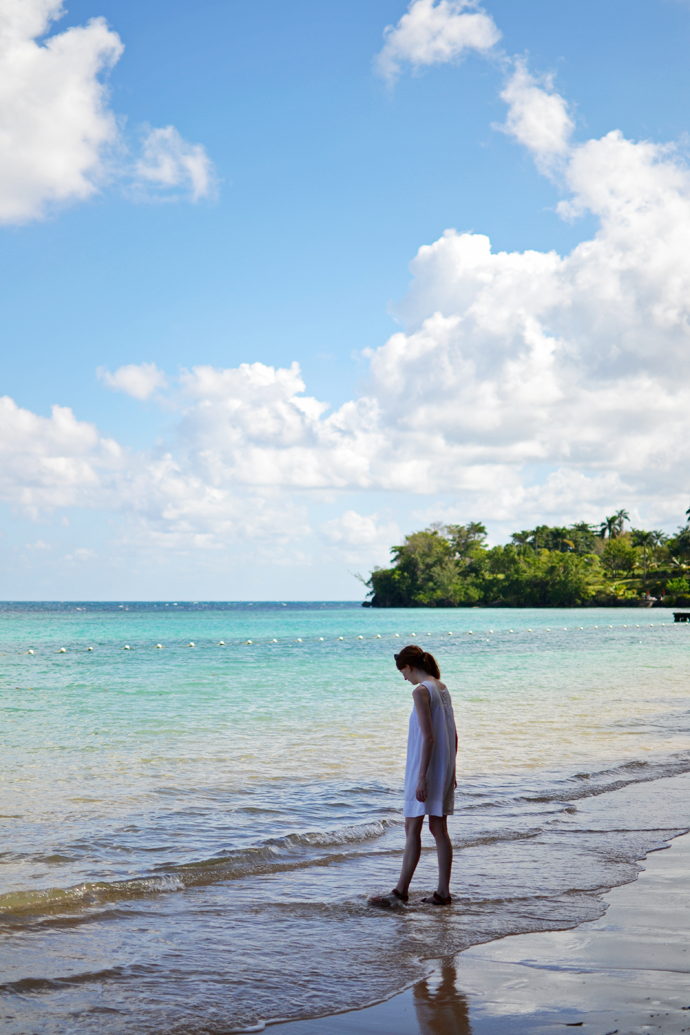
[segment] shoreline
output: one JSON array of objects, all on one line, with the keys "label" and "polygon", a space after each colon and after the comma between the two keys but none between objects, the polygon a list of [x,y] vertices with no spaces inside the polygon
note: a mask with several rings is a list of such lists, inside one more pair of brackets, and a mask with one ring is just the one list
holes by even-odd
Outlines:
[{"label": "shoreline", "polygon": [[602,897],[608,908],[602,917],[570,929],[510,936],[466,949],[450,961],[437,964],[431,975],[385,1001],[362,1009],[305,1021],[270,1022],[265,1026],[270,1035],[555,1035],[567,1026],[589,1035],[632,1035],[639,1032],[673,1035],[690,1032],[690,833],[684,833],[645,857],[645,866],[636,880],[603,893]]}]

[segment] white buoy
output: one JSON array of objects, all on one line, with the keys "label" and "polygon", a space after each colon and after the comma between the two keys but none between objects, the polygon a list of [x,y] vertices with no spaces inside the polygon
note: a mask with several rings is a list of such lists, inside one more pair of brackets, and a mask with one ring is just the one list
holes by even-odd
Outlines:
[{"label": "white buoy", "polygon": [[341,636],[337,638],[341,641],[345,638]]},{"label": "white buoy", "polygon": [[252,642],[254,641],[248,640],[247,639],[246,644],[250,645],[254,643]]},{"label": "white buoy", "polygon": [[91,646],[90,646],[86,649],[89,651],[93,651],[95,649]]},{"label": "white buoy", "polygon": [[301,638],[297,638],[297,642],[300,642],[301,644],[302,640]]},{"label": "white buoy", "polygon": [[34,650],[33,649],[29,649],[26,653],[30,655],[32,655],[34,654]]},{"label": "white buoy", "polygon": [[195,647],[195,644],[192,642],[191,642],[186,646],[193,648]]},{"label": "white buoy", "polygon": [[452,632],[450,631],[449,630],[448,635],[452,635]]},{"label": "white buoy", "polygon": [[61,648],[56,652],[61,653],[65,653],[66,651],[66,649],[65,648]]},{"label": "white buoy", "polygon": [[395,637],[399,638],[399,634],[395,633],[397,634],[394,634],[394,638]]},{"label": "white buoy", "polygon": [[430,633],[428,633],[425,635],[429,636],[433,635]]},{"label": "white buoy", "polygon": [[163,649],[162,646],[162,644],[156,644],[154,649]]},{"label": "white buoy", "polygon": [[129,650],[131,649],[129,645],[126,645],[122,648],[125,650]]},{"label": "white buoy", "polygon": [[[319,637],[319,641],[322,642],[324,641],[324,638],[323,637]],[[273,642],[278,642],[276,641],[275,641]]]},{"label": "white buoy", "polygon": [[358,637],[359,640],[362,640],[364,636],[360,635]]},{"label": "white buoy", "polygon": [[374,638],[381,638],[381,634],[376,634],[376,637]]},{"label": "white buoy", "polygon": [[225,641],[219,641],[218,645],[224,646],[225,645]]}]

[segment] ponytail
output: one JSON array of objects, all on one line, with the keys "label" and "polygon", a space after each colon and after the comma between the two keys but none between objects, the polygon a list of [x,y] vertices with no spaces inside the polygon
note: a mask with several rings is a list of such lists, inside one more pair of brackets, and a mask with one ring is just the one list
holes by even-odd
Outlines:
[{"label": "ponytail", "polygon": [[440,670],[437,662],[433,655],[423,651],[418,645],[408,645],[399,653],[394,655],[397,668],[401,671],[406,666],[420,670],[435,678],[440,678]]}]

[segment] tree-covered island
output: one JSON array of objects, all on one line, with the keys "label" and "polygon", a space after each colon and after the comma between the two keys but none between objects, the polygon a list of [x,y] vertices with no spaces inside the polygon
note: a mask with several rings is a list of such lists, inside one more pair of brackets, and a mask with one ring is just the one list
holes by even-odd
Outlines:
[{"label": "tree-covered island", "polygon": [[404,544],[392,547],[393,564],[388,568],[376,567],[365,584],[369,590],[364,606],[383,607],[567,607],[633,605],[654,598],[659,606],[690,606],[690,585],[686,573],[690,571],[690,508],[687,523],[674,535],[625,527],[630,518],[624,509],[607,518],[597,527],[582,521],[567,527],[541,525],[534,529],[513,533],[509,545],[487,547],[485,526],[477,521],[462,525],[438,523],[405,537]]}]

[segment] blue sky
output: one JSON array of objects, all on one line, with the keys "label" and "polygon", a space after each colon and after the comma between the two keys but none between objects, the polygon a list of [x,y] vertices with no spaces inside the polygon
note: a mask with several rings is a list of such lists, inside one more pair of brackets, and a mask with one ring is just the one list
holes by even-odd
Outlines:
[{"label": "blue sky", "polygon": [[[38,170],[34,195],[18,195],[12,158],[0,159],[0,261],[5,349],[1,393],[19,407],[5,412],[0,529],[5,598],[352,598],[360,593],[349,572],[383,562],[400,535],[436,520],[485,520],[495,542],[537,521],[597,520],[622,505],[645,527],[675,528],[689,502],[684,460],[686,310],[665,294],[672,270],[682,300],[690,268],[664,228],[689,218],[687,172],[690,6],[681,2],[469,4],[421,2],[444,39],[468,16],[492,20],[497,42],[441,56],[423,36],[426,21],[402,29],[421,1],[275,4],[72,2],[61,18],[52,0],[28,0],[25,8],[44,20],[38,48],[101,17],[113,61],[114,33],[125,47],[108,72],[81,71],[80,94],[68,87],[78,54],[56,67],[39,57],[23,69],[34,29],[18,24],[15,4],[0,0],[0,20],[13,31],[0,59],[12,103],[3,128]],[[33,75],[64,100],[56,118],[68,118],[72,143],[55,145],[43,120],[25,115]],[[270,387],[255,370],[251,389],[224,373],[249,363],[289,371],[296,361],[301,372]],[[399,45],[399,75],[387,82],[376,63],[388,25]],[[148,393],[116,370],[154,363],[160,383]],[[582,284],[624,266],[616,285],[594,298]],[[55,432],[51,406],[70,408],[75,428]],[[626,183],[624,200],[601,201],[596,185]],[[165,183],[156,172],[146,142],[175,167]],[[305,395],[331,407],[303,414],[290,400]],[[109,140],[88,144],[95,120],[111,126]],[[573,256],[558,270],[528,256]],[[183,166],[192,154],[202,164],[194,182]],[[473,251],[481,234],[491,239],[491,257]],[[90,186],[71,193],[65,168]],[[506,311],[500,328],[476,313]],[[178,373],[207,367],[216,374],[182,379]],[[109,92],[94,104],[92,87],[101,81]],[[618,129],[619,142],[588,147]],[[457,245],[443,234],[450,227],[465,235]],[[600,241],[599,258],[587,257],[590,241]],[[91,34],[81,50],[105,46]],[[417,261],[418,249],[446,241]],[[657,251],[646,263],[646,237]],[[154,136],[173,125],[175,138]]]}]

